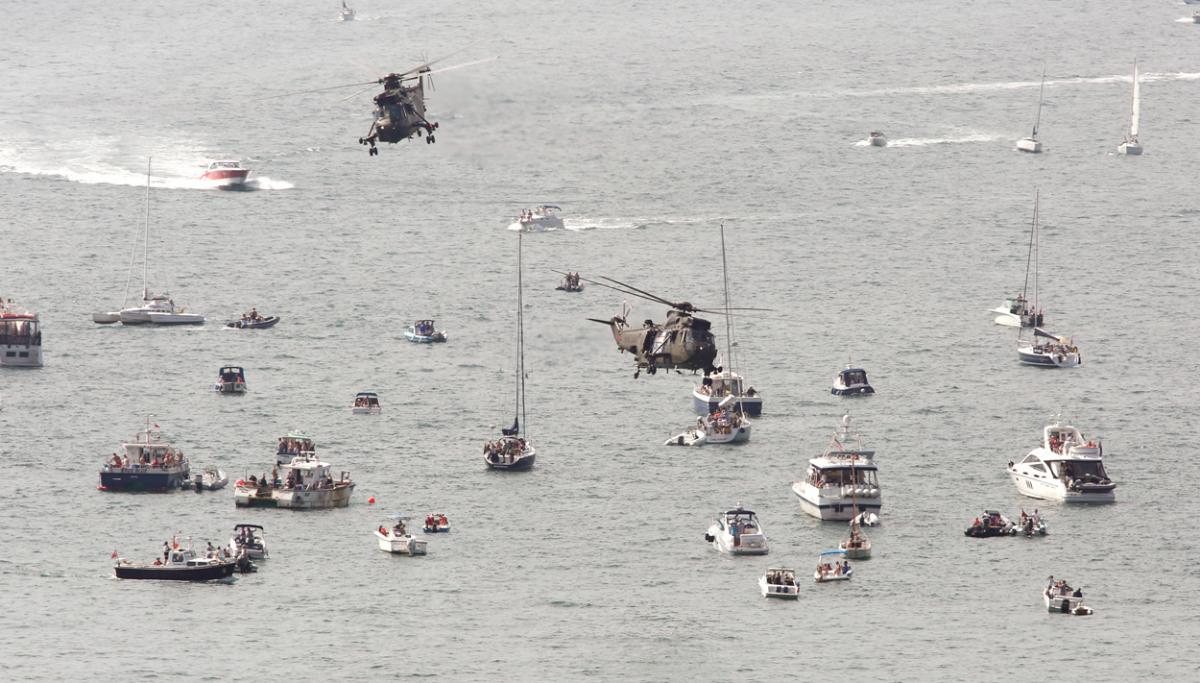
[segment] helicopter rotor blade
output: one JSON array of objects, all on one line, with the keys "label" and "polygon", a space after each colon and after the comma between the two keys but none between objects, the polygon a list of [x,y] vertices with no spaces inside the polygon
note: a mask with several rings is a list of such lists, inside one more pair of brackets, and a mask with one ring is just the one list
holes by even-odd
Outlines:
[{"label": "helicopter rotor blade", "polygon": [[369,85],[367,88],[363,88],[354,92],[349,95],[344,97],[339,100],[343,102],[351,99],[360,95],[370,89]]},{"label": "helicopter rotor blade", "polygon": [[408,76],[408,78],[416,78],[422,76],[429,77],[435,74],[439,74],[466,67],[497,61],[499,56],[492,57],[455,65],[435,70],[422,72],[412,76]]},{"label": "helicopter rotor blade", "polygon": [[[607,288],[629,296],[633,296],[657,303],[669,305],[669,302],[656,298],[650,297],[636,291],[632,291],[580,276],[580,281]],[[554,270],[553,272],[566,275],[563,271]]]},{"label": "helicopter rotor blade", "polygon": [[285,97],[305,94],[322,92],[350,87],[372,86],[377,84],[379,80],[371,80],[373,81],[337,85],[320,88],[283,93],[264,97],[256,98],[250,101],[260,101]]},{"label": "helicopter rotor blade", "polygon": [[394,75],[400,77],[404,77],[413,74],[417,74],[422,71],[427,71],[433,65],[441,62],[463,52],[472,47],[475,43],[471,43],[459,49],[430,61],[425,62],[408,70]]},{"label": "helicopter rotor blade", "polygon": [[639,294],[643,297],[676,308],[675,303],[661,297],[606,276],[600,276],[602,279],[607,280]]}]

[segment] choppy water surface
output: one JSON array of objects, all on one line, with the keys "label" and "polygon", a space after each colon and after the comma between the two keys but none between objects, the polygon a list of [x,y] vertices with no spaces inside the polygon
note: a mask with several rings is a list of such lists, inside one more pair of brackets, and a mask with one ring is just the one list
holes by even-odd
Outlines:
[{"label": "choppy water surface", "polygon": [[[363,0],[355,24],[335,23],[334,3],[200,3],[64,2],[26,5],[6,16],[0,97],[0,291],[41,312],[46,344],[45,368],[0,373],[0,454],[7,491],[0,504],[0,662],[5,678],[259,676],[305,680],[332,678],[775,680],[800,676],[887,680],[1194,679],[1196,540],[1190,532],[1196,389],[1196,104],[1200,86],[1200,28],[1174,21],[1191,11],[1170,2],[991,4],[598,3],[406,6]],[[734,301],[777,311],[738,323],[743,369],[768,400],[751,444],[734,449],[671,450],[661,440],[690,422],[687,375],[635,379],[603,328],[583,320],[617,313],[622,296],[593,286],[577,297],[554,292],[556,267],[609,275],[675,299],[720,303],[718,224],[726,220]],[[197,465],[218,464],[236,477],[267,468],[275,438],[293,428],[313,433],[327,459],[359,481],[351,508],[327,512],[235,511],[230,494],[107,495],[95,490],[98,464],[150,414]],[[804,586],[799,604],[765,603],[754,582],[768,564],[808,568],[845,530],[802,516],[789,486],[849,408],[880,460],[885,525],[870,532],[876,552],[848,585]],[[375,159],[354,142],[369,128],[370,93],[342,102],[340,92],[255,101],[266,95],[366,80],[469,45],[462,61],[500,54],[499,62],[438,76],[429,111],[442,125],[436,145],[385,146]],[[1004,476],[1004,464],[1030,450],[1055,412],[1102,438],[1120,503],[1075,509],[1023,500]],[[535,471],[510,477],[483,470],[479,445],[510,418],[516,210],[547,200],[565,207],[566,228],[525,239],[530,428],[540,450]],[[231,587],[114,581],[108,555],[148,556],[174,531],[219,541],[241,521],[266,525],[273,558]],[[1020,287],[1034,186],[1042,191],[1042,289],[1051,327],[1075,336],[1086,363],[1072,372],[1018,367],[1012,330],[993,326],[986,311]],[[154,155],[152,269],[181,303],[210,316],[202,329],[97,328],[88,314],[119,305],[140,220],[146,156]],[[418,560],[383,556],[370,533],[388,511],[446,511],[455,527]],[[759,511],[773,547],[769,558],[721,558],[701,538],[714,512],[740,502]],[[984,506],[1015,512],[1039,506],[1051,525],[1047,539],[966,540],[960,531]],[[242,158],[262,178],[258,192],[214,193],[196,188],[201,163],[212,157]],[[1097,615],[1080,620],[1046,615],[1038,594],[1049,573],[1083,584]],[[871,371],[878,396],[852,404],[828,396],[831,376],[850,354]],[[1144,72],[1141,159],[1113,156],[1126,124],[1134,55]],[[1042,61],[1048,70],[1041,157],[1011,150],[1032,124]],[[451,344],[429,348],[403,342],[403,322],[429,315],[451,332]],[[219,322],[252,304],[284,321],[262,334],[223,330]],[[246,365],[251,394],[217,397],[208,389],[222,363]],[[346,406],[360,389],[380,391],[386,410],[375,418],[351,416]],[[877,127],[894,141],[886,150],[860,144]],[[663,317],[663,308],[638,300],[631,318]]]}]

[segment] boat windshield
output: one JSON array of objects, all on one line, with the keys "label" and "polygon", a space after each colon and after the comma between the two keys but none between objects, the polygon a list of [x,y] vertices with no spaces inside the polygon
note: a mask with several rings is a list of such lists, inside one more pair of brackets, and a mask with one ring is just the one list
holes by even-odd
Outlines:
[{"label": "boat windshield", "polygon": [[1086,477],[1092,477],[1106,480],[1108,476],[1101,461],[1097,460],[1073,460],[1071,461],[1052,461],[1048,462],[1055,477],[1071,479]]},{"label": "boat windshield", "polygon": [[839,487],[845,485],[855,485],[878,486],[876,470],[862,467],[854,467],[818,468],[814,466],[809,470],[808,482],[817,488],[828,487]]},{"label": "boat windshield", "polygon": [[861,385],[867,384],[866,372],[862,370],[846,370],[841,373],[843,382],[846,386]]}]

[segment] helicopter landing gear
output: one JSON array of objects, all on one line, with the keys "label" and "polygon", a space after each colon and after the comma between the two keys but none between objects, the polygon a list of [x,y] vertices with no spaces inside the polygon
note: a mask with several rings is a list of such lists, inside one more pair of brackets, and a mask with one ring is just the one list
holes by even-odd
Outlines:
[{"label": "helicopter landing gear", "polygon": [[377,156],[378,154],[378,150],[376,147],[372,147],[368,149],[369,155],[370,156]]}]

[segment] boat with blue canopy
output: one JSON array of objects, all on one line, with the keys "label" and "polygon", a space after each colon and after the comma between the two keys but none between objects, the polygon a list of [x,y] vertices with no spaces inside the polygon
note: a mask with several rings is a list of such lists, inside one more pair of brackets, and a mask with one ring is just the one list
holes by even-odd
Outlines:
[{"label": "boat with blue canopy", "polygon": [[446,333],[435,329],[434,320],[428,319],[416,321],[405,330],[405,336],[408,341],[416,343],[440,343],[448,341]]},{"label": "boat with blue canopy", "polygon": [[838,581],[849,581],[853,575],[853,570],[846,559],[846,551],[839,549],[822,551],[818,557],[817,567],[814,573],[814,580],[819,583]]}]

